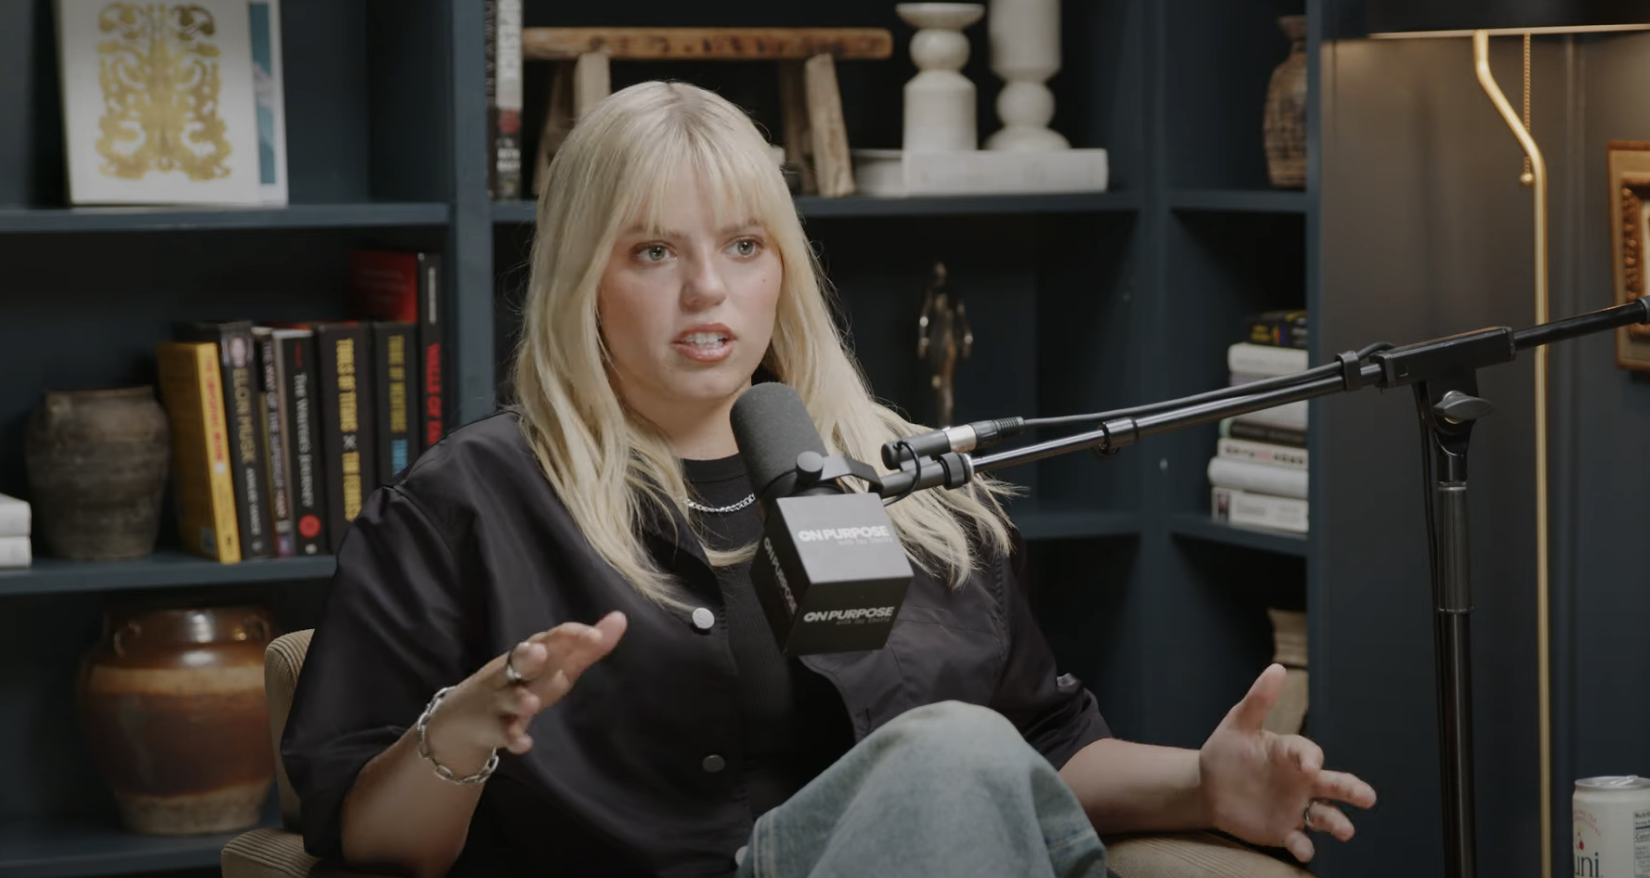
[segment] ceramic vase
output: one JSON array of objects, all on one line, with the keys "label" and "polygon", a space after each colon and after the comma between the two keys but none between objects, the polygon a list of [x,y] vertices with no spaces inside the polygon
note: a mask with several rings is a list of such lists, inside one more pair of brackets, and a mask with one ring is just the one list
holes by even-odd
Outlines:
[{"label": "ceramic vase", "polygon": [[979,20],[986,13],[983,4],[959,3],[905,3],[896,5],[896,11],[904,21],[917,28],[910,45],[911,56],[919,71],[904,87],[902,148],[907,153],[972,151],[978,148],[975,84],[960,72],[969,59],[970,43],[962,31]]},{"label": "ceramic vase", "polygon": [[1045,82],[1061,69],[1060,0],[991,0],[988,24],[992,70],[1006,82],[996,101],[996,113],[1004,126],[987,139],[986,148],[994,150],[1023,151],[1041,151],[1071,148],[1066,138],[1048,127],[1054,116],[1055,100]]},{"label": "ceramic vase", "polygon": [[264,650],[275,634],[273,618],[254,605],[205,608],[113,610],[106,614],[101,639],[82,656],[76,694],[83,728],[93,757],[114,796],[124,825],[133,832],[166,835],[217,833],[244,829],[257,824],[275,773],[264,684]]},{"label": "ceramic vase", "polygon": [[1267,157],[1269,178],[1273,187],[1295,189],[1304,188],[1306,181],[1306,126],[1307,94],[1305,41],[1307,19],[1301,15],[1282,16],[1277,22],[1291,43],[1290,55],[1273,71],[1266,98],[1264,124],[1265,151]]},{"label": "ceramic vase", "polygon": [[26,466],[38,534],[48,554],[65,559],[98,561],[140,559],[152,554],[158,534],[162,500],[170,467],[170,426],[151,385],[116,389],[46,392],[27,423]]}]

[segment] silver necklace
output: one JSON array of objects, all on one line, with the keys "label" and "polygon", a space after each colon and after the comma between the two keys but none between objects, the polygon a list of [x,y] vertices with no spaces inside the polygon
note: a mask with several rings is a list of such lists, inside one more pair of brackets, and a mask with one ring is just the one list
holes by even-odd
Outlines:
[{"label": "silver necklace", "polygon": [[737,511],[750,505],[755,499],[754,492],[736,503],[719,507],[711,507],[700,504],[690,498],[686,500],[687,506],[694,510],[707,513],[727,513]]}]

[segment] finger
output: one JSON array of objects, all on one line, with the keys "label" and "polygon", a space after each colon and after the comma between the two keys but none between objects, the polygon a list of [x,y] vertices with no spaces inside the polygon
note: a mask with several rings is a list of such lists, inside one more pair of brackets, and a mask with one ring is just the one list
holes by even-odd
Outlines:
[{"label": "finger", "polygon": [[511,718],[506,724],[505,731],[505,748],[513,754],[520,755],[528,751],[532,745],[532,740],[527,731],[528,718],[524,717]]},{"label": "finger", "polygon": [[1315,774],[1322,768],[1323,760],[1323,752],[1320,746],[1308,739],[1298,735],[1290,735],[1283,740],[1283,746],[1286,753],[1303,771],[1309,775]]},{"label": "finger", "polygon": [[1282,693],[1286,677],[1286,671],[1282,665],[1274,663],[1265,669],[1256,680],[1242,700],[1229,711],[1227,721],[1239,729],[1257,731],[1261,729],[1266,718]]},{"label": "finger", "polygon": [[543,703],[541,697],[528,684],[519,686],[507,686],[495,692],[493,697],[495,712],[502,717],[530,719],[542,709]]},{"label": "finger", "polygon": [[624,615],[613,612],[593,626],[578,625],[569,627],[555,643],[563,648],[560,654],[555,656],[554,667],[572,683],[592,664],[610,653],[624,633],[627,624]]},{"label": "finger", "polygon": [[[514,646],[508,655],[507,662],[525,681],[529,681],[543,673],[550,654],[546,644],[531,638]],[[521,688],[510,683],[502,667],[498,676],[499,686],[509,689]]]},{"label": "finger", "polygon": [[1336,771],[1322,771],[1313,781],[1313,797],[1331,799],[1348,803],[1361,808],[1371,808],[1376,802],[1376,793],[1370,785],[1354,775]]},{"label": "finger", "polygon": [[1339,808],[1324,802],[1315,802],[1309,805],[1313,830],[1326,832],[1342,842],[1350,840],[1356,831],[1351,821]]},{"label": "finger", "polygon": [[1292,830],[1283,840],[1283,847],[1301,863],[1310,862],[1315,853],[1315,849],[1309,838],[1301,830]]}]

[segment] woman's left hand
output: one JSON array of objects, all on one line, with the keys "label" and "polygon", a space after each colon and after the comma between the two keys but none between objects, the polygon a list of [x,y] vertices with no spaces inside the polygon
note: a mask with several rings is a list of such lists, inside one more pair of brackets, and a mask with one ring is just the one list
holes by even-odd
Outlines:
[{"label": "woman's left hand", "polygon": [[1281,694],[1287,676],[1283,666],[1275,664],[1267,668],[1206,741],[1199,754],[1200,793],[1214,827],[1255,844],[1283,847],[1303,863],[1311,859],[1315,851],[1307,830],[1326,832],[1344,842],[1354,833],[1352,822],[1334,802],[1344,802],[1364,809],[1372,806],[1377,798],[1371,786],[1352,774],[1323,770],[1323,752],[1318,745],[1299,735],[1280,735],[1264,729],[1262,724]]}]

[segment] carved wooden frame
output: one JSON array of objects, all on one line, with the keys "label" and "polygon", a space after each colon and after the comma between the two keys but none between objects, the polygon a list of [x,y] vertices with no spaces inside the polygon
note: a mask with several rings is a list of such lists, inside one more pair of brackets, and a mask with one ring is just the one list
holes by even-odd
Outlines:
[{"label": "carved wooden frame", "polygon": [[[1611,257],[1614,282],[1614,304],[1621,305],[1649,294],[1645,261],[1650,252],[1650,223],[1647,219],[1647,210],[1650,206],[1650,141],[1613,140],[1607,143],[1609,183],[1609,220],[1611,232]],[[1617,364],[1623,368],[1650,371],[1650,325],[1636,324],[1616,330]]]}]

